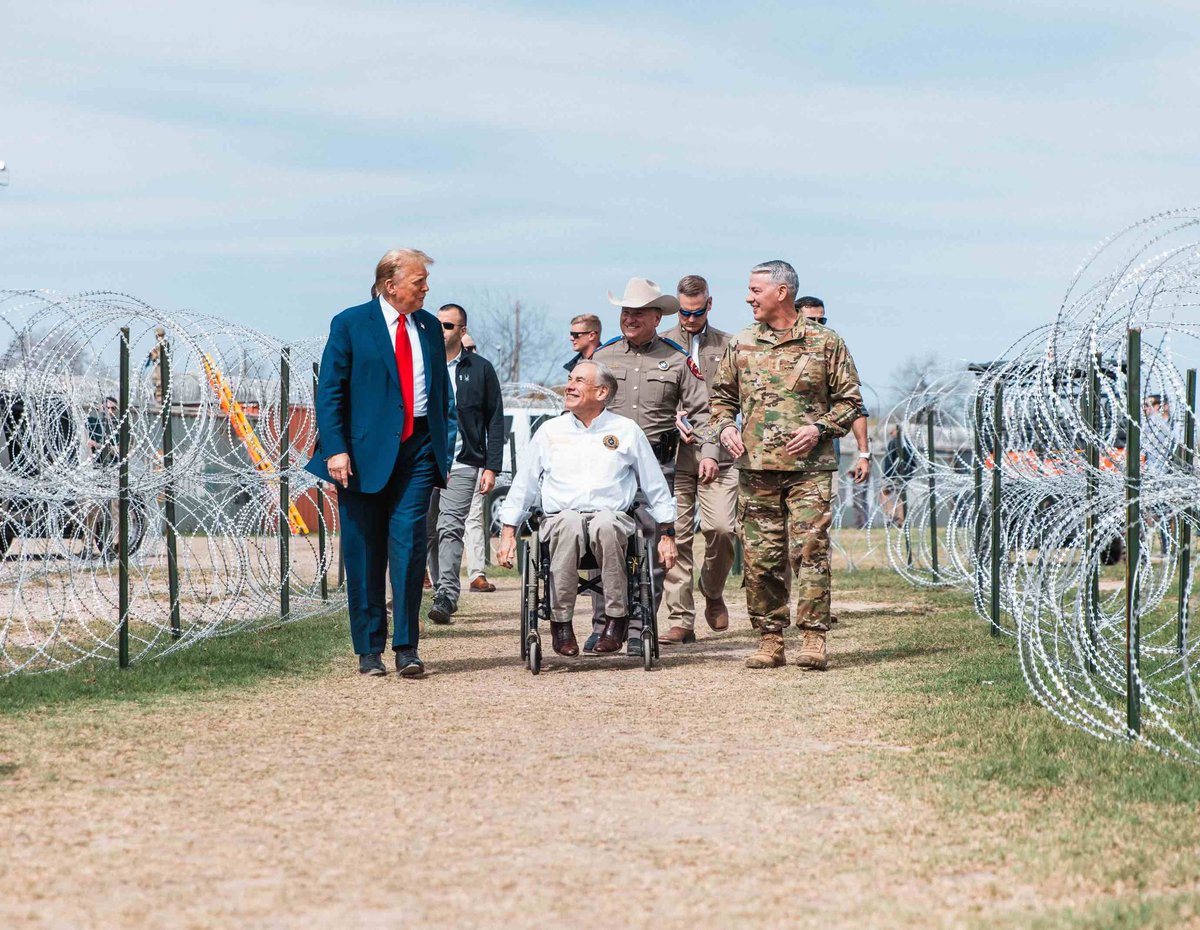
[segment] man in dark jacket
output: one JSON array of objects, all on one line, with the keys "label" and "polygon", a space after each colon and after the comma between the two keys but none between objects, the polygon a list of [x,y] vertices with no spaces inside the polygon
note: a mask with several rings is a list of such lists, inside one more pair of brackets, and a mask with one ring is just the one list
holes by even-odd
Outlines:
[{"label": "man in dark jacket", "polygon": [[477,353],[463,351],[462,341],[467,329],[467,312],[458,304],[445,304],[438,312],[444,335],[446,360],[458,415],[458,436],[446,487],[434,491],[427,523],[429,530],[429,572],[435,588],[429,619],[436,624],[448,624],[456,610],[461,589],[460,572],[463,558],[465,525],[476,490],[485,496],[493,489],[497,474],[502,468],[504,437],[504,411],[499,380],[491,363]]}]

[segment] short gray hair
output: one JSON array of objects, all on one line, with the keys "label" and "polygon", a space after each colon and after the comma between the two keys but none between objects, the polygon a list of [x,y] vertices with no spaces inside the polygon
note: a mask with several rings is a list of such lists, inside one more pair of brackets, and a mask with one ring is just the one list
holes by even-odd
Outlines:
[{"label": "short gray hair", "polygon": [[607,393],[603,403],[606,408],[614,401],[618,387],[617,379],[612,371],[606,364],[592,359],[580,361],[576,367],[587,365],[592,366],[596,371],[593,380],[594,386],[606,388]]},{"label": "short gray hair", "polygon": [[784,284],[788,291],[790,296],[793,301],[798,293],[798,275],[791,264],[782,260],[771,260],[757,265],[751,269],[751,275],[761,273],[769,275],[770,281],[774,284]]}]

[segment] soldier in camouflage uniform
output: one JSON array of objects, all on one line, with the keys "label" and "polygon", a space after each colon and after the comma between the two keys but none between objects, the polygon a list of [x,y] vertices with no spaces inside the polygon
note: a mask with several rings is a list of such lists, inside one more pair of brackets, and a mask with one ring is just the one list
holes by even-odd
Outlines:
[{"label": "soldier in camouflage uniform", "polygon": [[757,321],[731,339],[710,387],[711,425],[739,465],[739,512],[745,547],[745,585],[751,624],[762,633],[759,649],[745,661],[748,668],[767,668],[785,665],[783,631],[791,622],[788,598],[791,576],[796,576],[796,625],[804,634],[798,666],[822,670],[827,667],[826,646],[830,604],[829,527],[831,520],[831,476],[836,467],[833,439],[845,435],[863,407],[856,367],[842,339],[833,331],[800,316],[793,305],[799,280],[788,262],[771,261],[752,269],[747,299]]}]

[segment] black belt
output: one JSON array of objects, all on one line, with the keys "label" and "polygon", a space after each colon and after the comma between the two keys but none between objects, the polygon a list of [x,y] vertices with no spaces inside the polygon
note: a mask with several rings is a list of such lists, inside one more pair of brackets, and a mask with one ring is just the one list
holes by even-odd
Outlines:
[{"label": "black belt", "polygon": [[674,461],[679,444],[680,436],[677,431],[672,430],[662,434],[655,440],[650,443],[657,460],[661,464],[668,464]]}]

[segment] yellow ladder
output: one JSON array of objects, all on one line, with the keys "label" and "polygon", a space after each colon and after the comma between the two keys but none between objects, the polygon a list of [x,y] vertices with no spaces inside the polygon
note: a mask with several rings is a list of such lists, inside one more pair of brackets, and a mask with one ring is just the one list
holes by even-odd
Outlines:
[{"label": "yellow ladder", "polygon": [[[242,406],[235,398],[228,383],[209,355],[205,353],[203,360],[206,377],[219,401],[221,409],[228,416],[236,436],[241,440],[257,470],[266,473],[275,473],[275,468],[260,440],[253,430]],[[288,502],[288,520],[292,535],[307,535],[310,531],[294,503]],[[286,411],[282,418],[284,429],[287,418]]]}]

